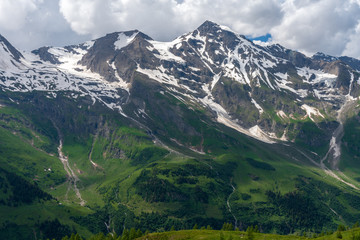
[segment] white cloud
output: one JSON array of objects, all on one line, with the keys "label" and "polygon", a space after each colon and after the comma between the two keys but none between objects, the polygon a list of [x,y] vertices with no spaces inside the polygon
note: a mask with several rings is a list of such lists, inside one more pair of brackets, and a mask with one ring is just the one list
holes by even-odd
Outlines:
[{"label": "white cloud", "polygon": [[[207,19],[230,27],[241,34],[255,36],[271,33],[273,42],[278,42],[286,47],[312,54],[318,51],[322,51],[329,54],[338,55],[348,53],[354,56],[354,46],[360,53],[360,47],[355,46],[360,34],[356,29],[360,16],[359,0],[240,0],[185,0],[179,1],[171,0],[60,0],[60,9],[65,18],[70,24],[73,30],[80,34],[90,34],[96,38],[109,32],[125,30],[138,29],[158,40],[171,40],[179,35],[193,30]],[[350,47],[352,51],[347,50]]]},{"label": "white cloud", "polygon": [[1,0],[0,3],[0,24],[3,28],[13,30],[17,30],[21,28],[26,22],[27,15],[31,12],[36,10],[37,8],[37,4],[42,1],[34,0],[19,0],[15,1],[11,0]]},{"label": "white cloud", "polygon": [[245,0],[241,1],[229,0],[218,1],[208,0],[186,0],[182,1],[168,0],[100,0],[60,0],[60,9],[65,18],[70,24],[73,30],[81,34],[86,34],[90,33],[95,36],[99,36],[112,31],[128,30],[136,28],[144,32],[157,39],[164,40],[169,40],[176,37],[180,34],[193,30],[206,20],[211,20],[221,24],[228,25],[245,35],[253,35],[266,34],[269,28],[280,22],[282,16],[281,9],[281,4],[274,0]]},{"label": "white cloud", "polygon": [[359,45],[360,41],[360,21],[352,33],[349,38],[349,41],[346,43],[344,51],[343,50],[342,55],[347,56],[353,56],[359,58],[360,58],[360,49]]},{"label": "white cloud", "polygon": [[21,50],[31,50],[46,45],[57,45],[70,44],[83,41],[91,36],[80,36],[74,32],[72,30],[59,11],[58,0],[0,0],[0,34],[9,40],[13,45]]},{"label": "white cloud", "polygon": [[299,0],[288,0],[283,3],[283,11],[285,14],[280,24],[269,29],[274,41],[284,45],[284,46],[309,53],[313,53],[319,51],[336,55],[340,55],[344,51],[345,47],[350,40],[350,36],[354,34],[360,14],[360,9],[359,5],[353,1],[323,0],[312,1],[308,0],[303,1]]},{"label": "white cloud", "polygon": [[283,14],[281,11],[281,5],[279,1],[271,0],[244,0],[240,1],[230,0],[217,1],[207,0],[186,0],[181,4],[177,4],[177,12],[180,19],[182,18],[184,23],[196,23],[197,25],[208,19],[228,26],[242,34],[252,36],[266,34],[271,27],[280,23]]},{"label": "white cloud", "polygon": [[6,36],[19,47],[28,49],[44,45],[66,45],[75,43],[104,35],[110,32],[137,29],[157,40],[170,40],[182,34],[193,30],[206,20],[210,20],[229,27],[241,34],[254,37],[268,33],[272,33],[272,41],[279,43],[289,48],[311,54],[320,51],[334,55],[346,54],[360,59],[360,0],[215,0],[45,0],[0,0],[0,33]]},{"label": "white cloud", "polygon": [[172,36],[180,31],[175,20],[175,14],[173,10],[178,3],[173,0],[154,0],[150,1],[146,0],[59,0],[60,10],[64,17],[70,24],[73,30],[80,34],[92,34],[95,38],[110,32],[138,29],[151,36],[159,38],[164,38]]}]

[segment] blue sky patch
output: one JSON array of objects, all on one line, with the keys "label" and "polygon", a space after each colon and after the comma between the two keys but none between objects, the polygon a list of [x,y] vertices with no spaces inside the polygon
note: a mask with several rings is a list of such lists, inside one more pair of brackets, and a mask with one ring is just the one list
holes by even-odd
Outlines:
[{"label": "blue sky patch", "polygon": [[252,41],[256,40],[258,41],[265,42],[270,41],[268,40],[272,38],[271,34],[267,33],[266,35],[260,36],[253,38],[250,37],[249,39]]}]

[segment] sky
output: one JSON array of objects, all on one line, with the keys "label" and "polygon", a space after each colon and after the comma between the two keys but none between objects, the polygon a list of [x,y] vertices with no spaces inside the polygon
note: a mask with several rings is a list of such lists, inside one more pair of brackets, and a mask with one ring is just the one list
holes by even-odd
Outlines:
[{"label": "sky", "polygon": [[225,25],[237,32],[250,38],[266,36],[258,39],[280,44],[288,48],[300,51],[308,55],[320,52],[336,56],[346,55],[360,59],[360,0],[0,0],[0,34],[9,40],[18,50],[31,50],[44,46],[63,46],[75,44],[100,37],[111,32],[138,29],[158,41],[169,41],[183,34],[194,30],[206,20],[210,20],[221,25]]}]

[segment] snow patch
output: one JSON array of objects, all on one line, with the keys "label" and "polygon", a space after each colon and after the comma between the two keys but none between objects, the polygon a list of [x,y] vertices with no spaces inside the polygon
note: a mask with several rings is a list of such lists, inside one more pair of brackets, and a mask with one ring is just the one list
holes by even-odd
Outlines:
[{"label": "snow patch", "polygon": [[[219,117],[219,115],[224,116],[228,116],[228,114],[226,110],[219,104],[215,102],[214,101],[210,96],[207,96],[202,99],[201,98],[201,103],[202,102],[206,105],[211,109],[216,112]],[[203,86],[204,91],[207,88]]]},{"label": "snow patch", "polygon": [[258,110],[261,115],[264,111],[260,105],[252,98],[251,101],[255,106]]},{"label": "snow patch", "polygon": [[314,123],[315,121],[312,116],[318,116],[324,118],[325,118],[320,112],[319,110],[313,107],[309,106],[305,104],[304,103],[301,107],[301,109],[302,109],[306,111],[306,114],[304,118],[306,118],[307,115]]},{"label": "snow patch", "polygon": [[129,88],[129,83],[128,83],[122,79],[119,75],[117,71],[117,69],[115,65],[115,62],[113,62],[110,64],[108,60],[107,62],[109,65],[114,70],[115,76],[118,80],[118,82],[116,83],[110,83],[113,85],[117,87],[119,87],[125,90],[129,93],[130,93]]},{"label": "snow patch", "polygon": [[288,78],[288,73],[284,73],[278,72],[273,74],[278,77],[282,80],[287,80]]},{"label": "snow patch", "polygon": [[88,41],[83,44],[83,45],[87,50],[91,48],[91,46],[92,48],[95,42],[94,40],[90,40],[92,41]]},{"label": "snow patch", "polygon": [[67,71],[69,73],[80,77],[96,79],[103,79],[100,74],[92,72],[84,66],[78,64],[78,63],[87,52],[87,51],[80,48],[75,48],[70,51],[64,48],[57,47],[55,48],[51,48],[47,51],[50,53],[57,57],[57,58],[61,63],[58,67],[59,69]]},{"label": "snow patch", "polygon": [[234,32],[230,27],[223,25],[219,25],[219,27],[223,30],[227,31]]},{"label": "snow patch", "polygon": [[279,111],[277,111],[277,116],[278,116],[283,119],[287,119],[289,117],[281,110]]},{"label": "snow patch", "polygon": [[193,71],[197,72],[201,71],[201,69],[190,66],[187,67]]},{"label": "snow patch", "polygon": [[286,136],[287,134],[287,129],[285,129],[283,133],[283,134],[279,140],[287,142],[288,140]]},{"label": "snow patch", "polygon": [[3,42],[0,42],[0,69],[3,70],[14,72],[17,72],[18,70],[17,63],[10,51],[7,47]]},{"label": "snow patch", "polygon": [[290,81],[287,81],[288,77],[288,74],[286,73],[276,72],[278,73],[274,73],[278,87],[282,89],[287,90],[294,93],[298,95],[299,97],[304,98],[308,95],[308,91],[305,89],[297,89],[297,90],[287,85],[292,84]]},{"label": "snow patch", "polygon": [[130,43],[131,43],[138,33],[137,31],[130,36],[128,36],[123,33],[119,33],[118,36],[117,41],[114,42],[114,44],[115,50],[119,50],[125,47]]},{"label": "snow patch", "polygon": [[[171,42],[163,42],[153,41],[149,41],[152,45],[154,49],[156,49],[159,53],[160,54],[155,54],[156,57],[162,60],[179,62],[180,63],[185,63],[185,59],[184,61],[182,58],[175,55],[171,52],[170,53],[170,49],[181,42],[181,39],[179,38]],[[148,47],[148,48],[151,52],[151,48]]]},{"label": "snow patch", "polygon": [[211,90],[215,87],[216,83],[220,80],[221,76],[221,73],[217,74],[213,77],[212,83],[211,81]]},{"label": "snow patch", "polygon": [[141,68],[138,64],[137,71],[137,72],[142,73],[148,76],[152,79],[157,81],[161,83],[168,84],[178,87],[179,87],[178,80],[174,77],[168,74],[166,74],[166,69],[162,66],[161,66],[156,69],[150,70],[152,69],[145,69]]},{"label": "snow patch", "polygon": [[304,68],[297,68],[297,74],[303,78],[305,83],[314,84],[320,83],[324,83],[327,87],[332,87],[334,84],[337,78],[337,76],[333,74],[327,73],[324,72],[319,70],[311,69],[307,67],[302,67]]},{"label": "snow patch", "polygon": [[257,125],[256,125],[254,126],[253,127],[249,129],[249,131],[251,134],[252,135],[256,138],[264,142],[271,143],[276,143],[268,137],[266,133],[262,131],[260,127]]}]

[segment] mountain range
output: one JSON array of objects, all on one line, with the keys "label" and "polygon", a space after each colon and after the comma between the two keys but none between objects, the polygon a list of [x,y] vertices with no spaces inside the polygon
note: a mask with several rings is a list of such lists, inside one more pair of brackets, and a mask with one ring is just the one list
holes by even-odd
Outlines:
[{"label": "mountain range", "polygon": [[[36,239],[40,236],[54,238],[75,230],[85,236],[99,232],[121,232],[123,228],[137,227],[143,230],[162,231],[174,226],[178,229],[191,228],[195,224],[220,228],[225,221],[241,229],[257,224],[263,232],[296,233],[303,231],[319,232],[332,229],[338,224],[354,224],[360,217],[360,60],[348,57],[336,57],[318,53],[310,57],[279,45],[258,45],[227,27],[206,21],[194,31],[183,35],[170,42],[159,42],[137,30],[112,33],[100,38],[80,44],[63,47],[42,47],[31,52],[19,52],[0,34],[0,192],[1,232],[2,237]],[[13,228],[22,230],[14,233]]]}]

